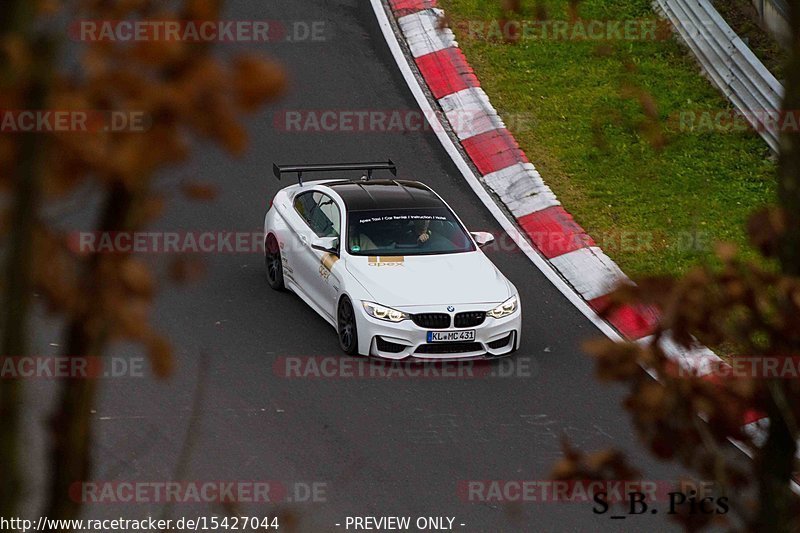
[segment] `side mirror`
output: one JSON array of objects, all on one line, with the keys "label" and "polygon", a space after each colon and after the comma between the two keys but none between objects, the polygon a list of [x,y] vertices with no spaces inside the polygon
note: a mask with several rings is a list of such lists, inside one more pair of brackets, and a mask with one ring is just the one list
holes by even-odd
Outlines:
[{"label": "side mirror", "polygon": [[317,237],[311,240],[311,248],[320,251],[334,254],[338,255],[339,245],[339,237]]},{"label": "side mirror", "polygon": [[483,247],[488,245],[494,242],[495,240],[494,236],[488,232],[471,232],[471,234],[476,243],[479,247]]}]

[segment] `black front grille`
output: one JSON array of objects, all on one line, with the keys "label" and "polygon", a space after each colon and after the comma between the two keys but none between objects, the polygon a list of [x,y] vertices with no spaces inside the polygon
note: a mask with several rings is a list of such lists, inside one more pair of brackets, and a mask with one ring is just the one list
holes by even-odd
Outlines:
[{"label": "black front grille", "polygon": [[460,328],[464,328],[478,326],[484,322],[486,315],[485,311],[472,311],[470,312],[462,312],[455,315],[454,320],[454,327]]},{"label": "black front grille", "polygon": [[389,353],[399,353],[408,348],[408,346],[388,341],[379,336],[376,339],[377,350]]},{"label": "black front grille", "polygon": [[509,333],[508,335],[502,338],[488,343],[489,348],[494,349],[499,349],[504,347],[508,345],[512,338],[513,333]]},{"label": "black front grille", "polygon": [[412,319],[415,324],[421,327],[435,329],[442,329],[450,327],[450,315],[445,313],[420,313],[412,315]]},{"label": "black front grille", "polygon": [[446,354],[465,353],[483,351],[482,345],[477,342],[459,342],[457,343],[425,344],[420,345],[415,351],[415,353],[424,354]]}]

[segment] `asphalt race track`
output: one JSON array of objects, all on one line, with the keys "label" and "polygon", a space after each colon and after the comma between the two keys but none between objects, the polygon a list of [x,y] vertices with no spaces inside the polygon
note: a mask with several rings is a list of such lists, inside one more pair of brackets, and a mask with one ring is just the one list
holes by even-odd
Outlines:
[{"label": "asphalt race track", "polygon": [[[334,330],[292,294],[271,292],[264,277],[263,258],[259,253],[205,254],[206,277],[186,288],[163,282],[154,322],[173,339],[178,363],[174,377],[164,382],[152,378],[107,380],[96,410],[95,480],[278,480],[284,483],[325,483],[324,501],[241,507],[250,516],[290,511],[297,531],[343,531],[346,516],[455,516],[456,531],[527,531],[668,530],[674,527],[663,513],[616,520],[593,514],[591,503],[525,503],[467,502],[457,493],[460,480],[545,480],[559,455],[562,435],[585,451],[616,447],[626,450],[648,480],[677,481],[682,471],[651,459],[640,447],[621,403],[623,390],[594,380],[592,360],[581,351],[582,343],[601,334],[508,240],[490,257],[521,292],[524,321],[523,342],[512,377],[482,377],[461,379],[285,378],[273,367],[277,358],[315,356],[341,358]],[[259,231],[270,199],[282,185],[271,175],[271,163],[310,163],[394,159],[401,177],[422,180],[441,194],[470,228],[500,234],[500,227],[470,190],[431,132],[285,132],[274,126],[275,114],[287,110],[417,110],[414,100],[369,29],[365,11],[356,1],[290,0],[230,0],[226,18],[324,21],[325,41],[218,46],[221,54],[247,47],[264,51],[285,65],[291,82],[286,97],[247,121],[252,145],[243,159],[231,160],[214,148],[199,145],[191,164],[164,177],[163,186],[168,191],[185,175],[217,183],[221,193],[215,202],[190,203],[176,195],[153,231]],[[95,504],[86,506],[86,517],[163,515],[163,504]],[[173,517],[222,511],[218,509],[178,503],[166,511]],[[161,273],[172,257],[151,255]],[[36,383],[30,394],[49,395],[49,385]],[[40,421],[49,411],[43,403],[33,422]],[[58,339],[36,340],[41,351]],[[118,346],[115,354],[133,354],[128,347]]]}]

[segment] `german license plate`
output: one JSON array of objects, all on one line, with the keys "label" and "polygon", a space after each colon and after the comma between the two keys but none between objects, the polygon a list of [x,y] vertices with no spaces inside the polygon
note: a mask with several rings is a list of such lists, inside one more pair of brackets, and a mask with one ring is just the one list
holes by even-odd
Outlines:
[{"label": "german license plate", "polygon": [[427,342],[467,342],[475,340],[475,330],[462,330],[460,331],[429,331],[427,334]]}]

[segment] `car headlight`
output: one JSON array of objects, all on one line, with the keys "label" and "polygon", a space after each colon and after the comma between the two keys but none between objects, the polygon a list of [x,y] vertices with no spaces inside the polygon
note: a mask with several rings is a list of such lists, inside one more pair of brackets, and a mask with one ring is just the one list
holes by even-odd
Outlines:
[{"label": "car headlight", "polygon": [[501,304],[491,310],[487,312],[487,315],[495,318],[502,318],[509,315],[513,313],[517,310],[518,304],[518,300],[517,296],[513,296]]},{"label": "car headlight", "polygon": [[374,303],[363,300],[362,304],[365,311],[371,316],[378,319],[397,323],[410,318],[408,314],[397,310]]}]

